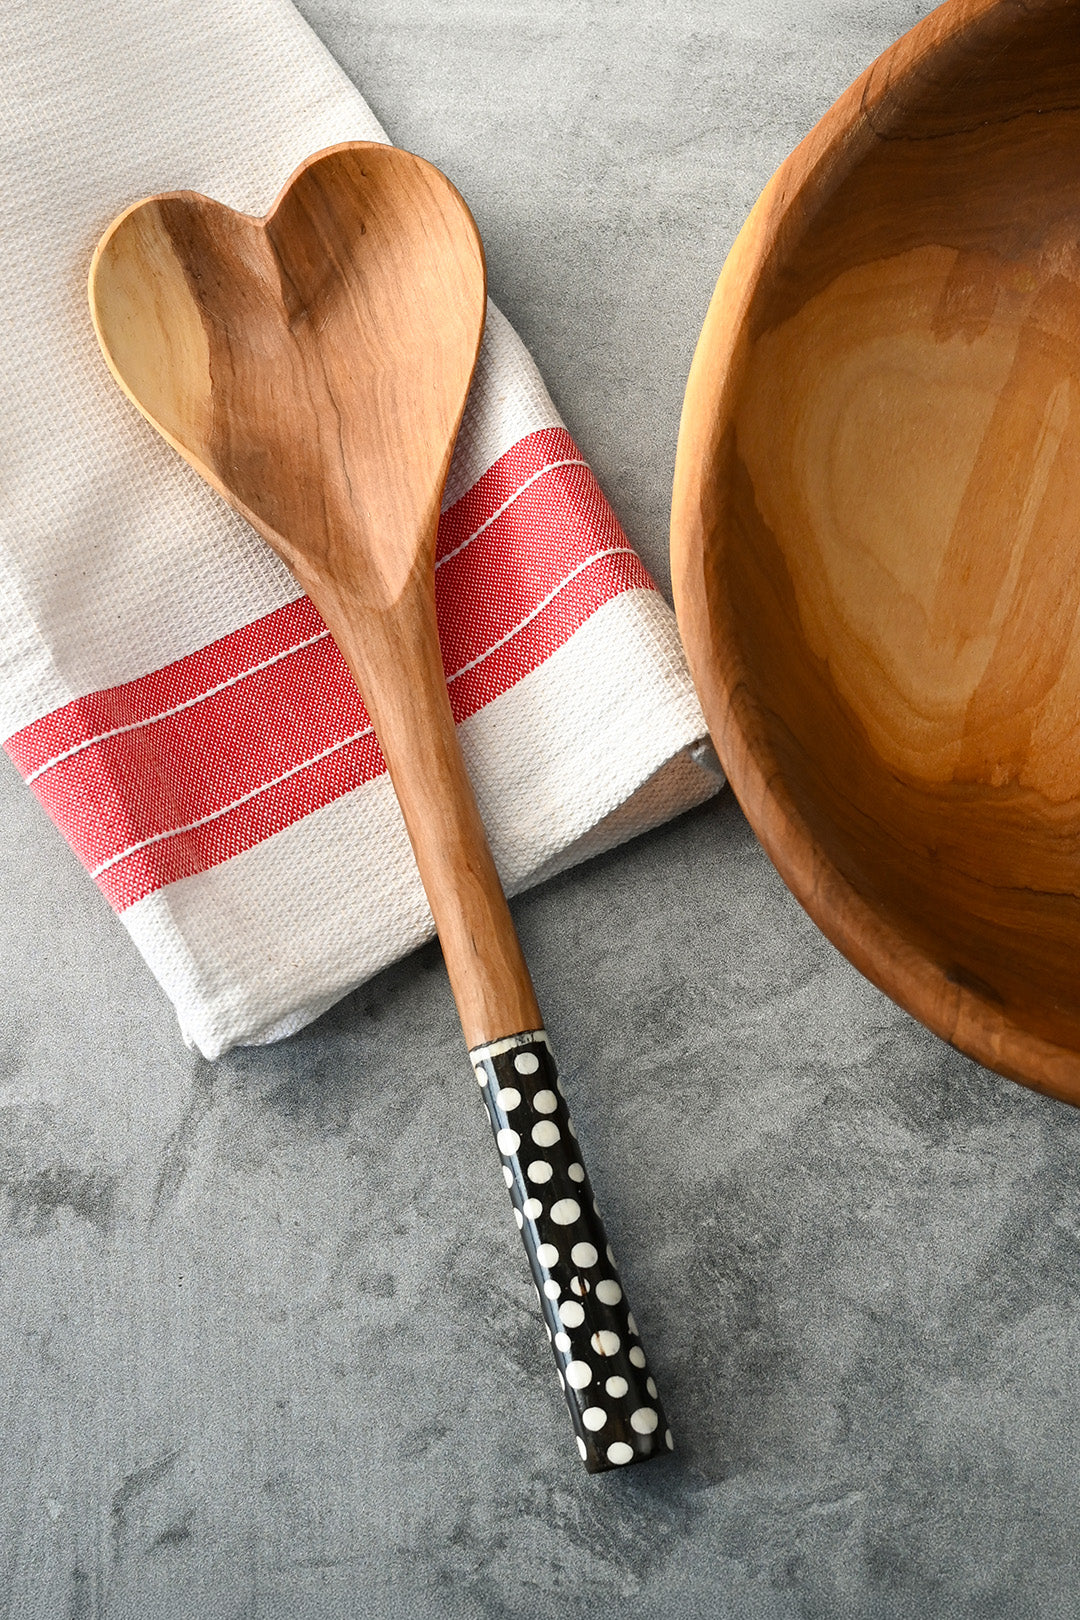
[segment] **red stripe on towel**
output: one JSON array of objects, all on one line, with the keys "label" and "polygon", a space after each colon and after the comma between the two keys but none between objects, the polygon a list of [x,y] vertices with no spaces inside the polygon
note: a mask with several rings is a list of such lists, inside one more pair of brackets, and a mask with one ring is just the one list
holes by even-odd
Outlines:
[{"label": "red stripe on towel", "polygon": [[[117,911],[159,888],[227,860],[383,773],[385,766],[356,687],[314,607],[305,597],[158,671],[74,701],[18,732],[4,746]],[[460,722],[514,686],[564,644],[599,607],[624,591],[652,585],[566,431],[550,429],[529,435],[507,453],[440,518],[436,580],[442,650],[455,717]]]}]

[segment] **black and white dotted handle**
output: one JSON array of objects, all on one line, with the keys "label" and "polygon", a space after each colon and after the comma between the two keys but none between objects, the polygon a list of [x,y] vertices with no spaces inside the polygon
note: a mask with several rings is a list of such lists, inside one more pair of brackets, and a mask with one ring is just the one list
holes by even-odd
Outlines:
[{"label": "black and white dotted handle", "polygon": [[646,1460],[674,1445],[591,1190],[545,1031],[518,1034],[471,1050],[470,1054],[502,1159],[517,1224],[521,1230],[547,1332],[552,1345],[582,1459],[591,1473]]}]

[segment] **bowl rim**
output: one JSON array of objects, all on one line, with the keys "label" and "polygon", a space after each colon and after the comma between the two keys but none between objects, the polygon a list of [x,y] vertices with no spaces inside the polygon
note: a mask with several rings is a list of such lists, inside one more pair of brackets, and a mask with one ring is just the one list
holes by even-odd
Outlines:
[{"label": "bowl rim", "polygon": [[[754,300],[769,268],[784,263],[823,201],[879,139],[878,133],[931,56],[962,43],[966,32],[999,16],[1004,23],[1017,14],[1015,0],[947,0],[888,49],[849,87],[774,174],[742,228],[722,270],[698,341],[684,397],[674,473],[670,539],[673,594],[682,640],[710,731],[734,792],[753,830],[782,879],[822,932],[872,983],[949,1044],[998,1073],[1061,1099],[1080,1105],[1080,1052],[1023,1029],[977,984],[955,981],[844,878],[820,846],[784,781],[738,655],[733,606],[707,567],[716,466],[721,461],[749,348],[748,323]],[[1061,9],[1064,0],[1025,0],[1024,12]]]}]

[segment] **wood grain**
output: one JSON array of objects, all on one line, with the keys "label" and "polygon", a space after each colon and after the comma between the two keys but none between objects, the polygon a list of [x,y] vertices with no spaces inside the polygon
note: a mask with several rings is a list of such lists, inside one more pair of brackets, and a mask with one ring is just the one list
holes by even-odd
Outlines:
[{"label": "wood grain", "polygon": [[434,556],[440,501],[483,330],[487,294],[483,253],[476,227],[460,195],[436,169],[407,153],[372,143],[348,143],[312,157],[295,173],[264,220],[246,216],[192,192],[166,194],[135,204],[112,225],[97,248],[90,274],[90,304],[105,357],[121,386],[160,432],[273,546],[317,606],[358,683],[390,771],[432,910],[469,1047],[541,1026],[539,1011],[457,743],[439,649],[434,603]]},{"label": "wood grain", "polygon": [[853,86],[774,177],[736,243],[713,298],[686,392],[675,482],[671,540],[676,607],[695,678],[729,778],[772,860],[816,921],[869,977],[946,1039],[997,1070],[1074,1102],[1080,1101],[1080,172],[1080,7],[1070,0],[951,0],[904,38]]}]

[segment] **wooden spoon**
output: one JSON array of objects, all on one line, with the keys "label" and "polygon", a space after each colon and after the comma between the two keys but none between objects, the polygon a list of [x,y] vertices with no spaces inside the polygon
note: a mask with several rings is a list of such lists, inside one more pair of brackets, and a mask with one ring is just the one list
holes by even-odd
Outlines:
[{"label": "wooden spoon", "polygon": [[191,191],[165,194],[136,203],[113,223],[98,246],[90,271],[90,304],[101,347],[116,380],[152,424],[272,545],[318,608],[357,682],[388,765],[433,915],[477,1078],[482,1088],[584,1461],[591,1472],[645,1459],[664,1449],[665,1423],[586,1178],[536,1000],[458,745],[440,655],[434,597],[434,559],[441,498],[483,331],[487,295],[483,251],[475,223],[456,189],[430,164],[389,146],[352,142],[315,155],[299,167],[264,220],[244,215]]}]

